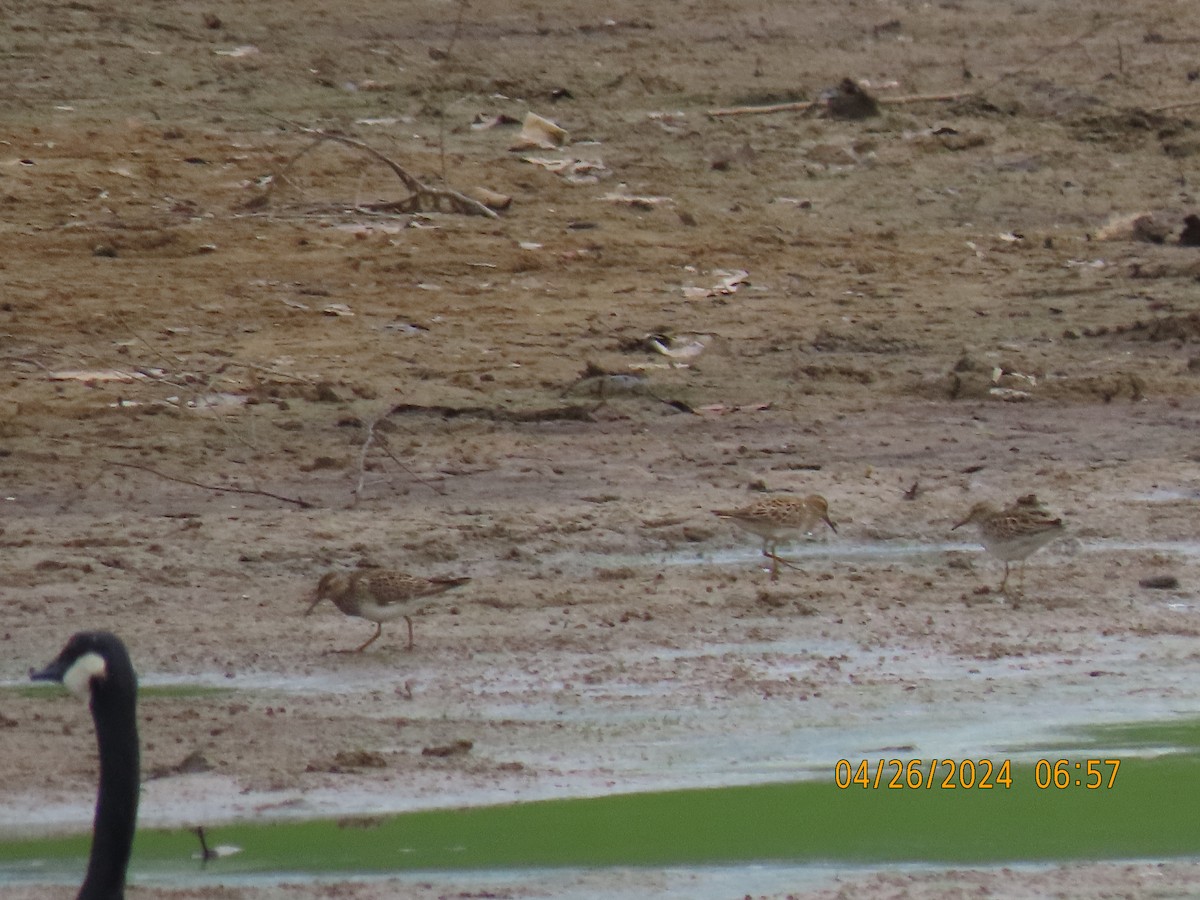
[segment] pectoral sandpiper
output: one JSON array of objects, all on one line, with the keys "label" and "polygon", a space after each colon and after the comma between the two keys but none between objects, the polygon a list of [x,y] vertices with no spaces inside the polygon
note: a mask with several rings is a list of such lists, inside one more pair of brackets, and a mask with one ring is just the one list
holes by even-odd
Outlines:
[{"label": "pectoral sandpiper", "polygon": [[1005,593],[1011,562],[1021,562],[1018,591],[1023,590],[1023,572],[1025,559],[1034,552],[1062,535],[1066,531],[1062,520],[1045,510],[1034,495],[1025,495],[1007,508],[999,509],[984,500],[975,504],[964,519],[953,526],[952,530],[968,524],[976,524],[982,544],[987,551],[1005,563],[1004,577],[998,589],[999,593]]},{"label": "pectoral sandpiper", "polygon": [[382,623],[402,616],[406,620],[408,628],[408,650],[413,648],[413,626],[410,615],[427,605],[433,597],[469,582],[467,577],[442,577],[426,578],[394,570],[366,570],[354,572],[331,571],[325,574],[318,583],[315,598],[306,611],[307,616],[323,599],[330,599],[345,615],[360,617],[377,623],[375,633],[352,652],[360,652],[381,636]]},{"label": "pectoral sandpiper", "polygon": [[762,538],[762,554],[772,559],[771,580],[777,580],[779,559],[776,551],[779,543],[811,532],[822,521],[836,533],[838,526],[830,519],[826,498],[815,494],[804,497],[787,494],[768,495],[745,507],[726,510],[713,510],[714,514]]}]

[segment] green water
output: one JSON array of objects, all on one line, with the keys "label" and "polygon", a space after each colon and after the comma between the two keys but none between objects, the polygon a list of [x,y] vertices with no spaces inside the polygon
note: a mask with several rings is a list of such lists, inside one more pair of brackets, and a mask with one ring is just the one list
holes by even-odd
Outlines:
[{"label": "green water", "polygon": [[[412,813],[376,819],[233,825],[210,829],[209,842],[241,846],[243,853],[210,863],[213,872],[351,872],[548,867],[701,865],[758,861],[877,863],[912,862],[979,864],[1005,862],[1191,856],[1200,852],[1200,758],[1194,750],[1147,758],[1123,757],[1112,786],[1090,791],[1080,787],[1038,789],[1033,765],[1012,765],[1012,788],[979,789],[839,787],[828,781],[662,792]],[[189,865],[199,842],[191,832],[145,830],[138,833],[132,871],[146,873]],[[77,860],[81,870],[89,840],[78,838],[14,842],[0,845],[0,871],[21,860]],[[1162,737],[1147,725],[1142,737]]]}]

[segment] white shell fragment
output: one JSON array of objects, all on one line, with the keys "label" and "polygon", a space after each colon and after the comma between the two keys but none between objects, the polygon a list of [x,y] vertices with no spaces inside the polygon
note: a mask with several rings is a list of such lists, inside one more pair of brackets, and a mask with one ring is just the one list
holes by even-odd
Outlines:
[{"label": "white shell fragment", "polygon": [[522,129],[510,150],[546,149],[554,149],[564,146],[569,140],[568,132],[553,122],[530,111],[522,124]]}]

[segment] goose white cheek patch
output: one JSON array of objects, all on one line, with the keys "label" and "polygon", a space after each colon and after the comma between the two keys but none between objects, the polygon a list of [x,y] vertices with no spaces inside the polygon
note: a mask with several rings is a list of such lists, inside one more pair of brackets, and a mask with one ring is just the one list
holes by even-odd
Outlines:
[{"label": "goose white cheek patch", "polygon": [[81,698],[87,698],[90,694],[90,686],[93,678],[103,679],[106,675],[106,661],[102,656],[94,652],[90,652],[81,656],[68,668],[63,677],[62,682],[72,693]]}]

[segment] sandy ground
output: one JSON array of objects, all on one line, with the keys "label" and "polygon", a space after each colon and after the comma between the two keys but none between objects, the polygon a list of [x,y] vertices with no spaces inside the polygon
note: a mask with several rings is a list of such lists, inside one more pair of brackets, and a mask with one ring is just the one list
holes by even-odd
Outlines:
[{"label": "sandy ground", "polygon": [[[1179,245],[1200,138],[1192,119],[1199,24],[1180,3],[743,3],[454,4],[303,3],[29,5],[6,9],[0,159],[2,631],[4,683],[17,684],[79,628],[110,628],[125,637],[145,683],[229,686],[235,693],[142,701],[147,824],[419,806],[805,775],[885,742],[901,709],[925,716],[912,740],[941,756],[1004,743],[1006,721],[1048,725],[1193,711],[1200,700],[1195,528],[1200,410],[1196,249]],[[91,724],[77,702],[6,694],[1,701],[0,803],[8,830],[30,818],[47,829],[86,821],[94,779]],[[1043,896],[1117,878],[1124,896],[1173,896],[1196,877],[1190,862],[1021,871],[856,873],[842,886],[713,888],[785,896]],[[322,571],[362,565],[471,576],[474,582],[416,618],[416,649],[405,652],[401,623],[361,656],[332,653],[365,640],[370,624],[302,609]],[[949,528],[979,498],[1008,501],[1031,490],[1069,522],[1071,536],[1030,559],[1022,604],[996,603],[1001,565]],[[756,541],[710,515],[768,490],[821,491],[838,525],[773,584],[758,565]],[[512,197],[498,217],[366,209],[408,195],[381,160],[300,127],[352,134],[425,183]],[[710,117],[711,108],[813,99],[850,76],[883,101],[879,117],[846,120],[828,109]],[[137,890],[133,896],[393,896],[396,884]],[[531,110],[567,129],[563,147],[514,151],[520,121]],[[707,347],[678,367],[646,342],[656,332]],[[512,897],[600,888],[509,883]],[[471,752],[442,759],[422,751],[470,739]],[[1082,701],[1056,721],[1046,690]],[[745,729],[765,728],[761,752],[746,758]],[[585,366],[640,379],[583,380]],[[1152,591],[1138,581],[1165,574],[1179,587]],[[961,94],[946,101],[889,102],[916,94]]]}]

